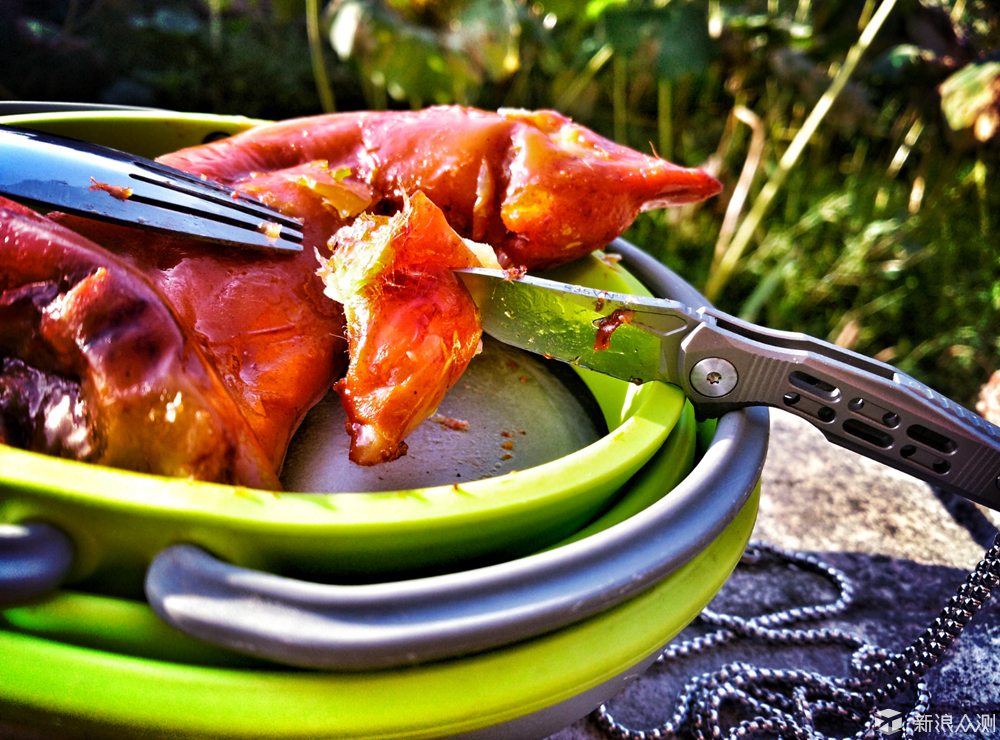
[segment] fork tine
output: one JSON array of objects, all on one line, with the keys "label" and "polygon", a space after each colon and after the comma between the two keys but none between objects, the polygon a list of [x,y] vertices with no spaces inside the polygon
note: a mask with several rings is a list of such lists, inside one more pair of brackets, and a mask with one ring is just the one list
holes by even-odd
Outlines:
[{"label": "fork tine", "polygon": [[[230,190],[208,191],[189,182],[181,183],[169,178],[155,179],[133,173],[130,177],[132,193],[128,200],[170,210],[179,216],[188,216],[194,223],[198,218],[207,221],[206,228],[213,224],[224,225],[267,235],[300,245],[302,240],[301,222],[271,209],[259,202]],[[210,232],[205,238],[211,238]]]},{"label": "fork tine", "polygon": [[300,229],[302,224],[299,219],[282,214],[253,197],[208,179],[150,160],[136,159],[133,164],[151,174],[151,177],[134,171],[131,177],[157,183],[163,186],[189,193],[195,196],[217,201],[221,205],[233,207],[288,226],[291,229]]}]

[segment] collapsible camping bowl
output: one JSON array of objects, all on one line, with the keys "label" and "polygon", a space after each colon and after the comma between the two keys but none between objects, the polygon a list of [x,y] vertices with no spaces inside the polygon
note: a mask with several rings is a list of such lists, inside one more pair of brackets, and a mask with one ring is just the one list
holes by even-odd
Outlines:
[{"label": "collapsible camping bowl", "polygon": [[[411,443],[412,465],[402,473],[358,480],[327,464],[331,409],[311,415],[298,436],[282,479],[299,493],[275,493],[146,476],[63,461],[0,446],[0,602],[12,604],[0,613],[0,722],[52,731],[58,736],[430,738],[544,737],[580,717],[628,684],[714,595],[741,556],[756,514],[755,488],[767,446],[767,414],[762,409],[729,414],[714,429],[696,423],[677,390],[655,383],[637,387],[581,370],[570,374],[508,348],[492,346],[442,403],[442,414],[456,407],[470,423],[469,433],[426,422],[426,442]],[[1,116],[0,123],[40,128],[151,156],[250,127],[249,119],[146,111],[62,111]],[[611,290],[659,294],[699,305],[705,300],[671,272],[620,240],[610,247],[622,263],[592,257],[561,269],[557,278]],[[364,483],[348,489],[328,487],[336,480]]]}]

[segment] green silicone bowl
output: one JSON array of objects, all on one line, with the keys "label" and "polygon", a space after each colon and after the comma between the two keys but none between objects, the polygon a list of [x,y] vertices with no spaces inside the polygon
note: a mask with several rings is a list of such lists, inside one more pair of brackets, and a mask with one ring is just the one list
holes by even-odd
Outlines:
[{"label": "green silicone bowl", "polygon": [[69,595],[57,596],[48,604],[0,613],[30,629],[58,609],[70,613],[61,619],[104,619],[120,626],[113,637],[90,637],[92,643],[127,642],[129,630],[141,641],[170,645],[192,662],[139,657],[114,650],[70,644],[52,631],[43,637],[0,629],[0,721],[56,732],[55,737],[90,738],[326,738],[378,740],[455,737],[539,739],[571,723],[625,687],[649,665],[661,648],[706,606],[738,561],[753,527],[758,502],[755,494],[723,533],[672,576],[646,592],[605,613],[547,635],[480,654],[415,667],[358,673],[326,673],[275,669],[245,664],[239,668],[200,664],[218,659],[201,646],[180,645],[185,640],[157,621],[146,605]]}]

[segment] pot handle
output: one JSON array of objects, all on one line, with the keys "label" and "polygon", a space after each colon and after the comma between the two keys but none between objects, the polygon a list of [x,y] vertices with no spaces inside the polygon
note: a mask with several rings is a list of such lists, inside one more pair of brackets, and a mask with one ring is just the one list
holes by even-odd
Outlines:
[{"label": "pot handle", "polygon": [[60,530],[48,524],[34,522],[23,524],[0,524],[0,607],[22,602],[43,596],[57,588],[72,566],[74,549],[70,539]]}]

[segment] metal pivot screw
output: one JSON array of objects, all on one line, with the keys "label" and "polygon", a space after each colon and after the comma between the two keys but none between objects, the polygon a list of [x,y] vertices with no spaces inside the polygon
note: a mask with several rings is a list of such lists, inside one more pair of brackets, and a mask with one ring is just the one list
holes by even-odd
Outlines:
[{"label": "metal pivot screw", "polygon": [[723,358],[711,357],[699,361],[692,369],[690,376],[691,385],[697,392],[706,397],[717,398],[725,396],[736,387],[738,380],[738,374],[734,365]]}]

